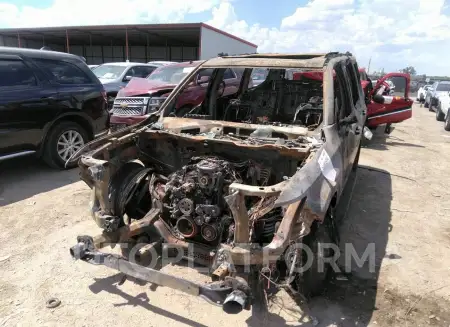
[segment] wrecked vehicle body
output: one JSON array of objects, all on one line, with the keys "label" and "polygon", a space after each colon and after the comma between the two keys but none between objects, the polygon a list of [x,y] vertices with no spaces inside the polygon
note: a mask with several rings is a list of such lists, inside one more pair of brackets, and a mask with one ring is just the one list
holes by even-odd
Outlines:
[{"label": "wrecked vehicle body", "polygon": [[[180,83],[156,112],[147,121],[131,126],[90,143],[71,160],[79,160],[82,178],[92,189],[92,217],[103,232],[96,236],[78,236],[76,245],[69,250],[73,257],[93,264],[102,264],[134,277],[163,286],[174,288],[222,306],[225,312],[234,313],[251,308],[258,310],[264,307],[264,293],[271,284],[289,288],[308,295],[319,292],[325,280],[326,272],[319,269],[318,261],[331,255],[330,251],[318,251],[319,243],[338,243],[334,210],[349,176],[358,164],[361,135],[366,117],[366,108],[355,59],[349,54],[330,53],[326,55],[268,55],[260,54],[215,58],[200,65]],[[209,284],[199,284],[161,272],[144,261],[171,254],[173,250],[181,250],[181,257],[210,268],[212,280]],[[176,101],[201,69],[213,69],[204,101],[182,117],[176,117]],[[227,68],[239,68],[244,70],[239,89],[233,94],[223,97],[220,91],[224,72]],[[323,71],[323,81],[285,79],[285,71],[292,68],[308,71]],[[256,86],[250,84],[252,69],[268,68],[267,78]],[[305,262],[302,244],[312,248],[314,266],[304,272],[301,268]],[[122,256],[99,251],[104,247],[118,244],[122,247]]]}]

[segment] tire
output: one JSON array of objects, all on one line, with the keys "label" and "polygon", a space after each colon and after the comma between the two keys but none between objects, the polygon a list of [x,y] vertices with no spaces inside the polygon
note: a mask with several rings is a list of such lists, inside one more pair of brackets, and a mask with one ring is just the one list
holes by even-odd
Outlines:
[{"label": "tire", "polygon": [[431,113],[433,111],[433,107],[432,103],[433,103],[432,99],[430,96],[430,100],[428,108]]},{"label": "tire", "polygon": [[429,104],[426,100],[426,97],[424,101],[424,106],[425,108],[429,108]]},{"label": "tire", "polygon": [[444,121],[445,116],[444,115],[444,114],[441,109],[441,105],[440,102],[436,108],[436,120],[439,121]]},{"label": "tire", "polygon": [[384,132],[389,135],[392,131],[393,129],[391,123],[387,124],[386,123],[385,130]]},{"label": "tire", "polygon": [[446,131],[450,131],[450,110],[448,110],[447,113],[445,120],[444,128]]},{"label": "tire", "polygon": [[330,208],[323,224],[316,223],[312,227],[312,232],[304,238],[303,243],[310,248],[313,254],[313,258],[311,267],[302,273],[299,273],[296,278],[296,287],[304,296],[308,298],[319,295],[322,293],[326,285],[331,272],[331,267],[329,263],[324,263],[323,270],[319,270],[319,261],[333,256],[332,250],[328,248],[326,253],[318,250],[320,249],[319,244],[335,243],[331,234],[330,233],[330,227],[328,226],[333,218],[330,217],[334,214],[334,208]]},{"label": "tire", "polygon": [[[65,167],[66,160],[63,159],[68,157],[90,141],[90,139],[87,131],[78,124],[74,122],[67,121],[63,121],[52,128],[46,138],[44,145],[43,159],[50,167],[60,169],[70,169],[77,166],[77,162],[73,162]],[[65,141],[66,139],[68,148],[67,152],[63,152]]]},{"label": "tire", "polygon": [[113,93],[109,94],[107,94],[107,103],[108,111],[112,109],[113,107],[114,102],[116,97],[117,97],[117,94]]}]

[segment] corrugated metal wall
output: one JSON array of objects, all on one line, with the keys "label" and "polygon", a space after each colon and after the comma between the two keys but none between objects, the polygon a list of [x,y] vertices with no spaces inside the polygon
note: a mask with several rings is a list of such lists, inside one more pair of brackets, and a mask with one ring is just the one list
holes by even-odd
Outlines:
[{"label": "corrugated metal wall", "polygon": [[200,59],[208,59],[212,58],[217,57],[219,53],[226,53],[230,55],[234,55],[250,53],[255,53],[257,50],[257,48],[225,35],[212,30],[208,28],[202,27],[201,36],[201,50]]},{"label": "corrugated metal wall", "polygon": [[[20,43],[21,47],[38,49],[42,47],[44,43],[37,41],[31,40],[21,39]],[[3,39],[3,45],[1,42],[0,45],[11,47],[17,47],[19,46],[18,39],[17,37],[10,37],[2,36],[0,40]],[[65,51],[65,47],[64,45],[52,44],[47,44],[45,45],[49,47],[56,51],[60,51],[64,52]]]},{"label": "corrugated metal wall", "polygon": [[[146,62],[156,60],[183,61],[197,60],[197,47],[163,47],[129,46],[129,60],[136,62]],[[126,50],[124,46],[116,46],[87,46],[86,47],[80,46],[74,46],[70,47],[70,52],[74,54],[80,55],[85,57],[89,64],[99,64],[104,62],[125,61],[126,59]]]},{"label": "corrugated metal wall", "polygon": [[[157,60],[180,61],[198,60],[198,47],[163,47],[129,46],[129,60],[135,62],[145,62]],[[126,61],[126,51],[125,46],[112,45],[110,46],[101,46],[93,45],[92,47],[88,45],[84,46],[72,45],[69,44],[70,53],[85,57],[88,64],[100,64],[106,62]],[[31,40],[21,39],[21,47],[38,49],[42,47],[44,43]],[[18,47],[18,39],[11,37],[2,37],[0,40],[0,45],[14,47]],[[44,44],[48,47],[55,51],[66,52],[65,44]]]}]

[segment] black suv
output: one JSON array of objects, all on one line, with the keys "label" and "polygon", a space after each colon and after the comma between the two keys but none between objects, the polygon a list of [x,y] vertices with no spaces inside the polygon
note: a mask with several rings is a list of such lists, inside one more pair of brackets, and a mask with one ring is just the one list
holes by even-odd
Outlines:
[{"label": "black suv", "polygon": [[85,144],[100,134],[107,132],[109,125],[109,116],[106,103],[106,94],[103,86],[81,58],[77,56],[59,52],[18,48],[0,47],[0,161],[6,159],[34,153],[43,158],[46,163],[55,168],[71,168],[77,165],[73,163],[65,167],[66,160]]}]

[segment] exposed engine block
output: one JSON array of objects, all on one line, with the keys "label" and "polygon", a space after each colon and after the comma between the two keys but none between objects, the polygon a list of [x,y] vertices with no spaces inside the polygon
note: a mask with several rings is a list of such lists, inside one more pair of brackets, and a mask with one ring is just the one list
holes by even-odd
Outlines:
[{"label": "exposed engine block", "polygon": [[193,158],[194,163],[186,166],[182,169],[169,175],[168,180],[165,186],[165,193],[164,202],[169,212],[169,220],[177,233],[186,238],[195,239],[201,242],[214,243],[221,241],[224,232],[232,222],[231,216],[224,201],[223,197],[228,195],[228,188],[230,184],[236,181],[240,181],[239,175],[229,162],[215,158]]}]

